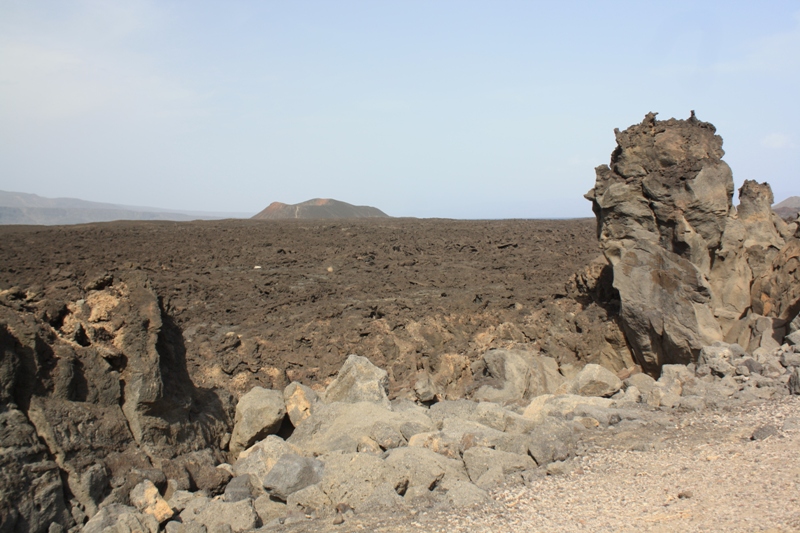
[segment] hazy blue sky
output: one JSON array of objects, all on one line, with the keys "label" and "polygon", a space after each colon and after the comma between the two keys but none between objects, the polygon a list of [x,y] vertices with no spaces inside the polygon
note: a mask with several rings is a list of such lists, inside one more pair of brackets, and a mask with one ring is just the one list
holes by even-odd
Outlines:
[{"label": "hazy blue sky", "polygon": [[590,204],[581,197],[594,183],[594,167],[607,162],[614,145],[613,130],[639,122],[648,111],[660,112],[659,118],[687,118],[691,109],[718,128],[738,187],[745,178],[771,182],[777,201],[800,192],[800,1],[549,2],[440,0],[302,1],[63,1],[0,0],[0,189],[91,200],[189,210],[257,212],[273,201],[295,203],[319,196],[375,206],[394,216],[479,218],[591,216]]}]

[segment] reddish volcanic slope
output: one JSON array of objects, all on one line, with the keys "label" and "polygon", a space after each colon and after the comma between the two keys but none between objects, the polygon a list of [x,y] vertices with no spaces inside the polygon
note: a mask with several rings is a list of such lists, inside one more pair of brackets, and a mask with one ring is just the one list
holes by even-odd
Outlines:
[{"label": "reddish volcanic slope", "polygon": [[289,205],[279,202],[274,202],[261,212],[251,218],[256,219],[337,219],[362,218],[389,217],[385,213],[376,208],[368,206],[356,206],[343,202],[331,199],[313,199],[302,203]]}]

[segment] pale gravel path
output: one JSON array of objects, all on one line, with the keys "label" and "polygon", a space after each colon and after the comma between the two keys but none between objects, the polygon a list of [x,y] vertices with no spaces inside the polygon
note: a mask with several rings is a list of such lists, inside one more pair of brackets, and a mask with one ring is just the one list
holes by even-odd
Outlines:
[{"label": "pale gravel path", "polygon": [[[795,397],[777,402],[767,402],[741,410],[685,416],[680,423],[685,429],[674,428],[675,438],[666,442],[662,450],[646,452],[608,450],[580,459],[576,471],[568,475],[539,478],[529,486],[510,489],[496,495],[503,508],[450,517],[449,523],[429,529],[420,524],[420,531],[492,531],[527,532],[580,531],[601,532],[635,531],[639,532],[716,531],[800,531],[800,398]],[[748,440],[755,428],[769,424],[780,430],[778,434],[759,441]]]},{"label": "pale gravel path", "polygon": [[[360,517],[339,526],[328,525],[323,530],[344,532],[369,531],[390,533],[411,531],[448,533],[467,532],[701,532],[710,531],[743,532],[761,531],[784,532],[800,531],[800,397],[790,397],[732,409],[676,415],[672,427],[638,429],[655,433],[656,451],[630,451],[630,431],[625,439],[610,434],[605,436],[612,445],[612,449],[600,449],[576,460],[569,474],[536,478],[527,486],[520,485],[496,491],[492,504],[468,510],[387,517]],[[765,425],[774,427],[778,433],[761,440],[749,440],[754,430]]]}]

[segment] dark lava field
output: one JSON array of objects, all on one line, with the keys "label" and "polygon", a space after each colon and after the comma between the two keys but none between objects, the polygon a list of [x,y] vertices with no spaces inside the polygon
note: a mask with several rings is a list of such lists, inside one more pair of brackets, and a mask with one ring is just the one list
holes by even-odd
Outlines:
[{"label": "dark lava field", "polygon": [[98,279],[118,277],[132,270],[143,271],[172,324],[181,330],[189,372],[196,385],[225,387],[238,395],[256,384],[277,389],[294,380],[321,386],[334,375],[350,352],[369,357],[373,363],[389,371],[392,392],[408,386],[417,369],[435,367],[442,354],[463,354],[474,360],[488,348],[531,343],[547,354],[542,332],[530,327],[532,314],[565,295],[565,284],[599,255],[594,219],[473,221],[428,219],[366,219],[331,221],[272,221],[238,220],[185,222],[118,222],[71,226],[0,226],[0,289],[24,294],[28,311],[56,316],[65,305],[85,297],[88,287]]}]

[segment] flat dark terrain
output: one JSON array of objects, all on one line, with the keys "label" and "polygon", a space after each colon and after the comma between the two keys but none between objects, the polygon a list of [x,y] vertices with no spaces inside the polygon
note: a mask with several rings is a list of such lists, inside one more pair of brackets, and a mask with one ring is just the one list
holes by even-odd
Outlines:
[{"label": "flat dark terrain", "polygon": [[506,323],[519,325],[516,342],[536,342],[524,329],[525,318],[550,299],[562,296],[566,282],[598,256],[594,219],[467,221],[427,219],[367,219],[339,221],[282,221],[118,222],[71,226],[0,226],[0,291],[14,287],[24,290],[40,305],[62,305],[84,297],[87,282],[110,273],[117,280],[130,270],[144,270],[170,319],[183,333],[189,370],[195,382],[242,391],[256,383],[279,388],[294,379],[309,383],[321,383],[333,375],[350,352],[370,357],[375,364],[389,370],[393,390],[406,385],[419,367],[447,352],[476,357],[503,338],[499,326]]}]

